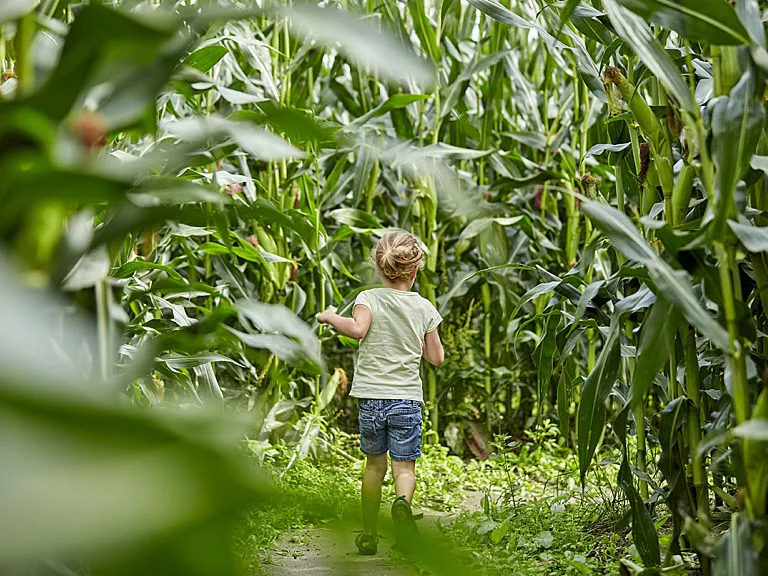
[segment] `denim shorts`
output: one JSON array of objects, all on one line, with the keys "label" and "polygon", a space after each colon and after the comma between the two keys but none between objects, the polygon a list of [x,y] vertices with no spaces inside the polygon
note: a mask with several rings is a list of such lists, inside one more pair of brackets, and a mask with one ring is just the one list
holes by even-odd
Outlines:
[{"label": "denim shorts", "polygon": [[412,400],[372,399],[359,399],[359,410],[360,448],[365,455],[374,457],[382,455],[389,451],[391,459],[397,461],[414,461],[421,457],[421,444],[422,414],[421,403]]}]

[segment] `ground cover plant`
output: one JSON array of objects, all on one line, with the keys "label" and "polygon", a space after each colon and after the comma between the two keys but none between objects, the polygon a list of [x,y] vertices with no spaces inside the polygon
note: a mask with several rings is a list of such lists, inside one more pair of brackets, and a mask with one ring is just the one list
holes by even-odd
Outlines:
[{"label": "ground cover plant", "polygon": [[[540,453],[554,459],[569,493],[584,488],[617,495],[610,500],[637,553],[606,555],[604,566],[634,573],[693,568],[704,574],[757,574],[767,558],[768,410],[765,321],[767,264],[765,95],[768,66],[764,1],[542,0],[343,0],[322,2],[146,1],[86,2],[15,0],[0,5],[0,314],[0,426],[13,443],[0,443],[0,565],[4,572],[236,573],[230,545],[248,505],[280,498],[258,465],[279,445],[286,470],[302,471],[305,460],[357,462],[355,443],[338,440],[354,431],[355,404],[346,396],[354,369],[353,343],[311,320],[328,304],[347,312],[357,293],[378,283],[367,260],[375,239],[391,228],[406,228],[421,237],[429,255],[416,287],[441,310],[448,360],[439,370],[424,368],[428,441],[450,449],[456,457],[477,459],[462,472],[490,485],[508,485],[513,473],[526,481],[483,520],[526,526],[549,502],[520,504],[511,495],[552,498],[528,469],[541,465],[530,439],[557,444]],[[422,497],[433,506],[456,487],[425,483]],[[580,570],[565,555],[558,547],[553,570]],[[513,547],[510,534],[471,542]],[[564,530],[583,522],[566,511]]]}]

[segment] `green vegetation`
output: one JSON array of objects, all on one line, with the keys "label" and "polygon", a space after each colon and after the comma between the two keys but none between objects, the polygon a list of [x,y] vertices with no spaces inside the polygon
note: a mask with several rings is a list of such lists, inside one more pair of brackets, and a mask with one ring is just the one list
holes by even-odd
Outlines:
[{"label": "green vegetation", "polygon": [[[529,441],[520,447],[499,438],[492,458],[486,462],[463,461],[438,445],[426,446],[418,467],[420,480],[415,501],[417,509],[440,511],[437,520],[440,535],[448,546],[465,551],[466,561],[484,572],[536,573],[544,567],[556,574],[565,573],[569,566],[573,573],[616,573],[619,559],[637,557],[629,534],[627,510],[615,501],[617,494],[609,492],[609,483],[615,483],[616,461],[604,463],[603,476],[592,476],[589,490],[583,493],[578,487],[578,464],[576,458],[555,441],[556,428],[532,433]],[[249,509],[241,526],[237,549],[240,557],[254,572],[266,571],[275,558],[275,540],[281,532],[291,534],[303,527],[325,523],[338,518],[356,518],[359,513],[358,493],[362,462],[352,462],[345,458],[303,459],[286,471],[292,453],[286,445],[278,444],[264,461],[280,491],[280,500]],[[395,498],[389,477],[383,495],[387,503]],[[348,438],[337,439],[342,450],[348,449]]]},{"label": "green vegetation", "polygon": [[[366,259],[378,235],[397,226],[421,237],[429,253],[416,288],[440,308],[448,360],[439,370],[424,367],[429,452],[421,467],[420,505],[453,508],[467,486],[498,490],[502,500],[452,525],[447,534],[475,550],[487,570],[616,571],[651,574],[693,569],[705,575],[756,575],[768,559],[767,223],[768,143],[765,114],[768,61],[763,0],[563,0],[332,0],[323,3],[150,0],[85,1],[15,0],[0,5],[0,433],[0,519],[0,573],[233,575],[284,526],[351,511],[359,461],[353,437],[355,406],[347,394],[354,367],[353,342],[313,323],[314,314],[329,305],[348,311],[358,291],[378,284]],[[581,509],[559,497],[589,499]]]}]

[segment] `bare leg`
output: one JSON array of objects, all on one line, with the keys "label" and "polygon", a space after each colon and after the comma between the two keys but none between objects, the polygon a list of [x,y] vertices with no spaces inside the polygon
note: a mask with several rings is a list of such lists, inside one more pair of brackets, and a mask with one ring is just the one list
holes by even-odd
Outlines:
[{"label": "bare leg", "polygon": [[391,462],[396,494],[398,496],[404,496],[410,502],[412,499],[416,488],[415,471],[415,461],[397,461],[393,460]]},{"label": "bare leg", "polygon": [[366,464],[362,484],[363,534],[377,536],[377,522],[380,505],[383,480],[387,469],[387,453],[375,457],[367,456]]}]

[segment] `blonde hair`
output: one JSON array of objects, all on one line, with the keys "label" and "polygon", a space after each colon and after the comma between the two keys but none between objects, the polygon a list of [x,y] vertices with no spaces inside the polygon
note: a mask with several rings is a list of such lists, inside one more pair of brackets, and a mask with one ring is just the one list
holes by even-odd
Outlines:
[{"label": "blonde hair", "polygon": [[415,269],[423,268],[424,264],[423,260],[424,254],[419,240],[412,234],[405,232],[391,232],[386,234],[380,239],[371,255],[372,262],[378,274],[384,279],[391,281],[397,281],[409,277]]}]

